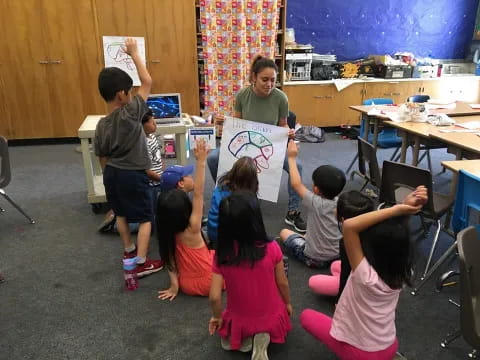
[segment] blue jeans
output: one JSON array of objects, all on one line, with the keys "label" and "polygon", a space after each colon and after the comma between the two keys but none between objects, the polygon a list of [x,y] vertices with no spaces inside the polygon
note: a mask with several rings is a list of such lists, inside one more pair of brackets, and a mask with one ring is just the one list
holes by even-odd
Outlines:
[{"label": "blue jeans", "polygon": [[[207,158],[207,164],[213,179],[216,183],[218,167],[219,159],[219,149],[213,149],[209,154]],[[298,211],[300,206],[301,200],[299,196],[291,186],[289,178],[288,185],[288,192],[289,196],[288,205],[288,211]],[[289,170],[288,159],[286,155],[285,157],[283,167],[283,168],[289,175]],[[301,177],[303,168],[299,159],[297,157],[296,161],[298,170]]]}]

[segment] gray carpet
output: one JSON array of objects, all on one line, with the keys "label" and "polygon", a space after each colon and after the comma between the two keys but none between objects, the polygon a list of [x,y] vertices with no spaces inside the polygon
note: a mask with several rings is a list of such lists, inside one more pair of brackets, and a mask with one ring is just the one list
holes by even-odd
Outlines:
[{"label": "gray carpet", "polygon": [[[8,210],[0,215],[0,270],[7,279],[0,286],[0,359],[248,359],[250,355],[224,352],[220,347],[218,336],[208,336],[207,325],[210,314],[207,298],[180,295],[172,303],[156,299],[157,291],[169,285],[166,270],[141,280],[139,289],[133,293],[124,291],[121,263],[122,252],[120,239],[114,235],[103,235],[95,232],[104,215],[95,215],[86,200],[86,187],[80,153],[75,152],[76,145],[19,146],[11,148],[11,161],[13,168],[13,181],[5,190],[38,222],[32,226],[13,208],[0,198],[0,206]],[[401,295],[396,322],[401,351],[410,359],[464,359],[470,348],[461,338],[445,350],[438,345],[447,333],[459,327],[459,309],[447,303],[449,297],[458,298],[459,287],[452,287],[439,294],[434,292],[434,281],[430,281],[416,298],[406,290]],[[312,294],[307,286],[309,276],[318,273],[290,259],[290,284],[295,314],[292,321],[294,326],[285,344],[269,346],[270,359],[336,359],[331,353],[301,328],[297,317],[304,308],[311,308],[332,314],[333,301]],[[318,165],[329,163],[345,170],[356,150],[356,142],[342,139],[330,132],[324,144],[302,144],[300,157],[304,165],[304,182],[311,187],[311,173]],[[262,203],[264,217],[268,231],[275,236],[284,225],[283,221],[287,205],[286,185],[287,177],[284,173],[278,204]],[[435,150],[432,156],[436,174],[440,169],[440,161],[453,158],[443,150]],[[435,178],[435,188],[448,192],[450,176],[448,172]],[[421,265],[431,238],[418,244]],[[208,174],[205,204],[209,204],[213,183]],[[382,159],[390,157],[391,150],[380,150],[378,156]],[[156,240],[152,240],[150,255],[157,258]],[[448,246],[452,240],[443,234],[441,248]],[[349,182],[346,189],[359,188],[361,182]],[[412,220],[412,226],[418,228],[418,220]]]}]

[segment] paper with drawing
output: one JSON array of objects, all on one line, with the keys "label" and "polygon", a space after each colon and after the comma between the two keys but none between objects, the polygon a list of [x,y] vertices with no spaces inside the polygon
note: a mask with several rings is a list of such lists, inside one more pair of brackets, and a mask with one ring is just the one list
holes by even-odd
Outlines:
[{"label": "paper with drawing", "polygon": [[[125,52],[123,48],[125,42],[126,36],[103,36],[103,43],[105,67],[116,67],[121,69],[128,73],[133,80],[133,86],[140,86],[140,80],[133,61],[131,57],[127,54]],[[137,42],[138,51],[143,63],[146,63],[145,46],[145,39],[142,37],[133,37]]]},{"label": "paper with drawing", "polygon": [[235,161],[244,156],[248,156],[252,158],[256,164],[259,181],[259,191],[258,196],[260,199],[277,202],[288,138],[288,129],[283,127],[274,126],[230,117],[226,117],[224,124],[220,148],[220,154],[218,172],[218,178],[231,168]]}]

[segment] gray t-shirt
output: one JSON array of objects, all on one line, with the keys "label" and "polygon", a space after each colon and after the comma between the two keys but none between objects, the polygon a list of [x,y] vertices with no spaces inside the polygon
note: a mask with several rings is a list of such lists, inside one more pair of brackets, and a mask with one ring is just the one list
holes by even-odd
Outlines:
[{"label": "gray t-shirt", "polygon": [[335,212],[337,205],[337,199],[332,200],[326,199],[311,192],[308,190],[303,199],[303,203],[308,210],[307,228],[305,236],[305,245],[304,254],[313,260],[326,261],[339,257],[339,241],[343,237],[338,227],[338,223]]},{"label": "gray t-shirt", "polygon": [[145,170],[151,168],[151,162],[148,151],[145,133],[141,121],[147,110],[146,104],[142,97],[136,95],[129,104],[115,110],[110,114],[101,119],[96,126],[95,138],[94,142],[95,148],[95,154],[100,157],[108,157],[107,165],[122,169],[131,170]]},{"label": "gray t-shirt", "polygon": [[235,111],[241,113],[243,119],[278,126],[279,118],[288,118],[288,99],[285,93],[277,88],[273,89],[269,96],[263,97],[256,95],[253,90],[252,86],[244,88],[237,93],[235,101]]}]

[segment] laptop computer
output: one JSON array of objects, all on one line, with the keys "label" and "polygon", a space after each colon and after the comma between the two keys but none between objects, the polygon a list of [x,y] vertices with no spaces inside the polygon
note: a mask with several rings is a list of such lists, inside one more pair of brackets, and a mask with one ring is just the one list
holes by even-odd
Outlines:
[{"label": "laptop computer", "polygon": [[181,116],[182,112],[180,94],[178,93],[173,93],[169,94],[153,94],[149,96],[146,103],[149,108],[153,110],[155,122],[158,124],[172,124],[181,122]]}]

